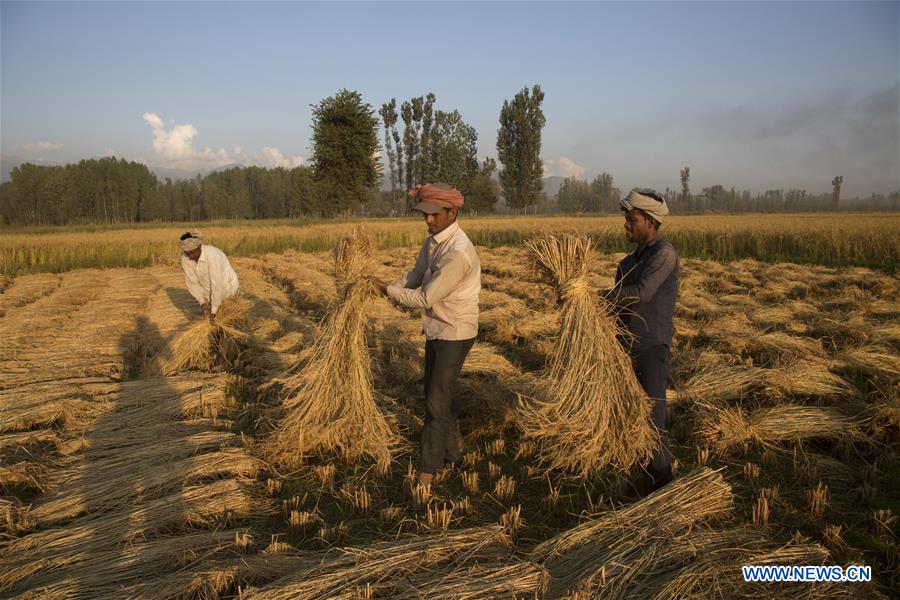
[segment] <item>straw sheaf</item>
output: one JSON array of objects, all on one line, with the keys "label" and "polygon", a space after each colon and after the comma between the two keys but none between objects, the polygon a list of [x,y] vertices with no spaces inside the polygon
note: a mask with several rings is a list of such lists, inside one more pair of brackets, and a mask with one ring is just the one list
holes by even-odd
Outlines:
[{"label": "straw sheaf", "polygon": [[861,427],[867,420],[857,416],[849,416],[834,407],[801,406],[788,404],[759,409],[748,414],[741,408],[720,408],[710,404],[704,407],[705,413],[698,423],[697,434],[702,444],[721,455],[743,444],[753,442],[765,446],[785,442],[812,439],[826,439],[859,438],[863,436]]},{"label": "straw sheaf", "polygon": [[498,524],[449,532],[435,536],[419,536],[398,541],[377,543],[363,548],[347,548],[339,551],[334,557],[323,559],[319,565],[278,580],[256,591],[251,591],[243,596],[248,600],[314,600],[320,598],[348,597],[358,589],[373,586],[378,590],[378,583],[407,576],[417,571],[457,561],[475,560],[479,558],[497,558],[511,546],[511,541]]},{"label": "straw sheaf", "polygon": [[637,382],[630,360],[616,337],[620,330],[609,304],[595,295],[585,280],[587,259],[591,246],[590,238],[574,235],[537,237],[527,242],[538,268],[557,290],[562,304],[558,342],[546,374],[548,394],[534,399],[523,398],[520,404],[519,424],[526,438],[536,442],[540,459],[552,469],[560,469],[586,474],[606,466],[625,472],[635,464],[648,460],[658,442],[658,436],[650,422],[650,402]]},{"label": "straw sheaf", "polygon": [[191,323],[185,330],[181,331],[158,353],[147,361],[142,370],[142,377],[174,375],[181,372],[191,370],[208,370],[214,366],[217,358],[249,343],[252,338],[243,330],[248,327],[252,302],[240,296],[224,300],[220,307],[214,325],[203,319]]},{"label": "straw sheaf", "polygon": [[850,597],[851,588],[837,584],[817,585],[813,593],[808,584],[760,584],[744,582],[740,570],[742,565],[825,565],[831,560],[827,550],[818,544],[792,542],[784,544],[772,540],[763,532],[745,527],[726,529],[698,529],[666,539],[659,540],[652,557],[640,559],[637,563],[613,562],[607,563],[598,591],[605,598],[651,598],[655,600],[674,598],[755,598],[762,596],[784,598],[835,597]]},{"label": "straw sheaf", "polygon": [[125,542],[131,542],[185,526],[214,526],[228,519],[246,518],[264,507],[247,494],[244,486],[233,480],[224,480],[206,484],[192,486],[149,501],[132,508],[100,516],[80,519],[63,527],[39,531],[0,545],[0,561],[5,567],[0,573],[0,591],[7,591],[15,585],[40,573],[44,574],[66,570],[90,558],[93,554]]},{"label": "straw sheaf", "polygon": [[[50,496],[46,496],[27,513],[27,517],[39,526],[44,527],[85,514],[99,514],[127,507],[131,502],[165,496],[184,486],[223,477],[241,478],[248,481],[256,477],[260,463],[240,448],[227,448],[205,454],[190,455],[192,448],[180,441],[164,446],[162,450],[138,448],[100,461],[85,462],[62,472],[58,472],[48,479],[47,486],[58,491]],[[134,469],[135,464],[142,465],[138,471]]]},{"label": "straw sheaf", "polygon": [[[54,570],[35,574],[23,585],[14,590],[20,594],[18,598],[32,600],[63,599],[74,600],[91,600],[137,597],[131,592],[146,579],[155,577],[164,572],[177,572],[194,564],[199,559],[233,554],[235,536],[243,532],[239,530],[223,530],[221,531],[192,533],[173,537],[163,537],[152,541],[121,545],[115,544],[79,555],[79,560],[65,566],[63,571]],[[188,588],[184,587],[176,591],[152,594],[152,598],[170,598],[181,597]]]},{"label": "straw sheaf", "polygon": [[596,593],[603,587],[603,573],[607,565],[640,565],[646,567],[661,546],[674,536],[685,533],[696,525],[726,514],[732,507],[733,498],[731,487],[725,482],[720,473],[701,467],[644,498],[623,508],[594,516],[581,524],[538,545],[530,555],[530,559],[546,567],[552,576],[550,597],[556,597],[571,592]]},{"label": "straw sheaf", "polygon": [[480,565],[446,571],[418,573],[399,583],[390,582],[376,588],[376,594],[388,596],[396,600],[415,600],[419,599],[448,600],[473,600],[480,599],[489,600],[501,597],[524,598],[542,598],[549,587],[550,576],[546,569],[535,563],[529,562],[512,563],[504,563]]},{"label": "straw sheaf", "polygon": [[369,457],[384,467],[390,462],[392,449],[399,444],[398,436],[374,401],[370,355],[365,336],[365,313],[376,292],[368,277],[372,263],[371,240],[358,231],[352,236],[341,240],[335,250],[335,279],[339,286],[338,299],[332,306],[313,349],[311,358],[298,374],[283,381],[286,415],[270,442],[270,450],[278,464],[294,467],[302,462],[304,454],[334,452],[351,461]]}]

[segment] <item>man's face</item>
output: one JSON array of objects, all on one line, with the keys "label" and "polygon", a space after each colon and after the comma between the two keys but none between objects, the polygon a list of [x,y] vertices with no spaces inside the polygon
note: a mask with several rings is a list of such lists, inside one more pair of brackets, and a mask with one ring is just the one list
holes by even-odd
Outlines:
[{"label": "man's face", "polygon": [[641,245],[645,244],[651,240],[654,232],[654,229],[649,219],[642,215],[638,209],[632,209],[625,213],[625,230],[628,241],[634,243]]},{"label": "man's face", "polygon": [[191,261],[197,262],[201,255],[202,250],[202,246],[198,246],[196,249],[189,251],[183,252]]},{"label": "man's face", "polygon": [[445,229],[454,222],[458,211],[458,208],[441,208],[438,212],[431,214],[423,213],[426,224],[430,235],[436,235]]}]

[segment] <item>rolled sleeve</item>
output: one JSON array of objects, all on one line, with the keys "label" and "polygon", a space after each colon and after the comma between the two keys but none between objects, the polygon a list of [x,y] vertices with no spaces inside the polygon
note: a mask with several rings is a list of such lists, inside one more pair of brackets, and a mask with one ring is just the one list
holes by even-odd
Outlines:
[{"label": "rolled sleeve", "polygon": [[402,279],[388,286],[387,292],[390,297],[399,303],[409,307],[429,309],[446,297],[456,287],[466,274],[470,267],[468,258],[462,251],[452,251],[441,257],[434,265],[432,276],[427,284],[418,289],[412,289],[401,285]]}]

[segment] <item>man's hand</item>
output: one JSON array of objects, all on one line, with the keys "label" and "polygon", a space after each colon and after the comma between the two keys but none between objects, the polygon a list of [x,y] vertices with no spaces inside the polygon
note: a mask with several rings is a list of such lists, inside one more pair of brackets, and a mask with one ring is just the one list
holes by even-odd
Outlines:
[{"label": "man's hand", "polygon": [[211,313],[211,307],[210,303],[202,303],[201,305],[201,309],[203,314],[205,318],[209,318],[209,317]]},{"label": "man's hand", "polygon": [[387,291],[388,283],[374,277],[370,277],[370,280],[374,285],[379,292],[383,295],[387,295]]}]

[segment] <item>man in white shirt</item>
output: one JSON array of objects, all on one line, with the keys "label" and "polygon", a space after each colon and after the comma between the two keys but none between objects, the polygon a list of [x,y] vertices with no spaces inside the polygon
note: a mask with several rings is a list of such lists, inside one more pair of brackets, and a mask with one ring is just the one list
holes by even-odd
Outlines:
[{"label": "man in white shirt", "polygon": [[239,288],[238,279],[225,254],[216,247],[202,244],[202,234],[196,231],[184,233],[180,239],[179,244],[182,250],[181,265],[184,272],[188,291],[200,303],[204,316],[213,324],[219,308],[223,300],[235,295]]},{"label": "man in white shirt", "polygon": [[418,199],[417,210],[423,213],[430,235],[422,246],[413,269],[392,284],[376,281],[381,292],[402,305],[423,309],[423,330],[426,337],[424,373],[426,416],[421,438],[422,448],[418,479],[428,489],[436,472],[459,459],[463,449],[458,417],[458,405],[455,392],[456,382],[465,359],[475,340],[478,329],[478,303],[481,281],[480,261],[473,244],[456,222],[458,211],[464,201],[462,194],[447,184],[433,183],[415,188],[410,194]]}]

